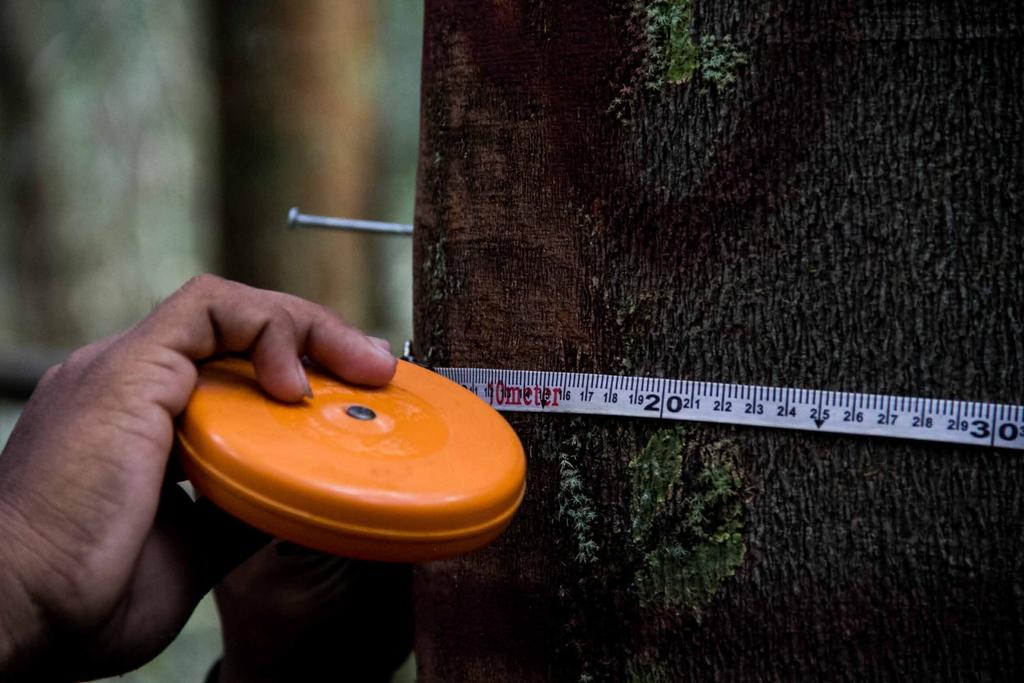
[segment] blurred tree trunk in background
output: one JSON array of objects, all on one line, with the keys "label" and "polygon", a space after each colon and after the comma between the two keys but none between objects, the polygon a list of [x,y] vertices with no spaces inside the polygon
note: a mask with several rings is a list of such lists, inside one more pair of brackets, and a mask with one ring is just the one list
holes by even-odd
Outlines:
[{"label": "blurred tree trunk in background", "polygon": [[[414,248],[417,353],[434,364],[602,372],[1009,402],[1024,398],[1021,294],[1024,281],[1024,18],[1020,4],[982,0],[901,3],[830,0],[473,3],[427,0],[420,168]],[[524,506],[505,537],[484,551],[417,570],[417,652],[421,681],[572,681],[1022,679],[1024,668],[1024,460],[1020,453],[866,438],[594,417],[512,416],[529,454],[529,478]]]},{"label": "blurred tree trunk in background", "polygon": [[0,308],[0,347],[21,346],[68,348],[111,333],[136,321],[189,276],[208,269],[209,210],[216,187],[208,177],[209,97],[204,77],[203,48],[207,38],[196,2],[173,3],[106,1],[67,3],[9,0],[0,7],[0,23],[5,35],[0,52],[0,170],[0,253],[4,258]]},{"label": "blurred tree trunk in background", "polygon": [[71,347],[130,325],[192,274],[217,269],[218,254],[228,276],[301,294],[343,310],[361,324],[384,328],[392,338],[409,334],[409,243],[322,232],[287,232],[285,212],[293,203],[307,210],[402,221],[412,218],[421,4],[403,1],[218,3],[117,0],[69,3],[10,0],[3,4],[0,19],[7,36],[0,50],[0,263],[0,354],[14,346]]},{"label": "blurred tree trunk in background", "polygon": [[220,255],[223,275],[258,286],[285,290],[336,308],[361,327],[370,325],[367,287],[369,252],[366,236],[318,231],[287,231],[286,213],[293,204],[306,212],[365,218],[373,206],[377,135],[375,93],[377,61],[376,3],[315,0],[300,3],[274,0],[262,3],[222,2],[212,3],[221,122],[222,233]]},{"label": "blurred tree trunk in background", "polygon": [[[44,339],[53,337],[59,327],[64,307],[52,294],[54,282],[54,252],[47,247],[54,239],[55,228],[51,203],[54,197],[48,193],[43,162],[38,152],[44,145],[40,94],[30,81],[31,55],[39,36],[37,21],[16,4],[5,3],[0,8],[0,32],[5,38],[0,42],[0,182],[5,186],[2,194],[7,200],[3,213],[5,219],[0,236],[5,258],[0,279],[7,294],[0,302],[4,324],[3,342],[10,344],[19,338]],[[12,329],[17,324],[20,336],[15,336]]]}]

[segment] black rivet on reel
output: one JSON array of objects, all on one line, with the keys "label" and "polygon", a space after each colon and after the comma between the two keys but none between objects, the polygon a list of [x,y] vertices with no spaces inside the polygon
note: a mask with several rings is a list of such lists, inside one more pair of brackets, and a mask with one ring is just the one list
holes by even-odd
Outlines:
[{"label": "black rivet on reel", "polygon": [[358,420],[366,421],[376,419],[376,413],[371,409],[365,406],[359,405],[351,405],[345,411],[348,416]]}]

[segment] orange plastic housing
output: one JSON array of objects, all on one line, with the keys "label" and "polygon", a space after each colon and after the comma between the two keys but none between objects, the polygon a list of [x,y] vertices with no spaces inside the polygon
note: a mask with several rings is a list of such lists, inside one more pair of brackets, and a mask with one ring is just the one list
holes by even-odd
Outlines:
[{"label": "orange plastic housing", "polygon": [[352,386],[311,370],[307,373],[315,397],[291,406],[268,398],[257,385],[251,363],[231,357],[201,367],[197,387],[177,429],[183,468],[197,490],[222,508],[255,527],[280,538],[323,551],[361,559],[410,562],[438,559],[465,553],[490,543],[507,527],[524,494],[525,458],[521,444],[506,420],[471,392],[428,370],[400,360],[393,381],[379,390]]}]

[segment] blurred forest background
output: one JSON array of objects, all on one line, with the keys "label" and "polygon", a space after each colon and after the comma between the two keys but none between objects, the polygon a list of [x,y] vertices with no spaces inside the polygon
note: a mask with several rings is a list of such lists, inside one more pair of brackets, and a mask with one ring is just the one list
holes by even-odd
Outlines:
[{"label": "blurred forest background", "polygon": [[[293,204],[306,212],[410,223],[413,216],[418,129],[422,2],[418,0],[283,0],[204,2],[200,0],[4,0],[0,5],[0,266],[0,442],[5,440],[34,377],[73,348],[130,326],[191,275],[209,271],[254,285],[290,292],[332,307],[355,324],[399,346],[411,333],[411,240],[286,229],[286,213]],[[144,669],[120,681],[200,681],[221,650],[216,615],[207,600],[171,650]]]}]

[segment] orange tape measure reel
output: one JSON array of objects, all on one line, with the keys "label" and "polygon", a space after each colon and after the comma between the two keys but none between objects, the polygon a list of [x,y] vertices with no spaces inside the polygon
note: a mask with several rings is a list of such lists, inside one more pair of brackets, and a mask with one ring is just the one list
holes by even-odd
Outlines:
[{"label": "orange tape measure reel", "polygon": [[433,372],[400,360],[394,379],[379,390],[352,386],[311,370],[307,373],[315,397],[298,404],[283,404],[267,397],[257,384],[251,363],[232,357],[202,366],[196,389],[178,427],[183,469],[197,490],[225,510],[262,531],[298,544],[339,555],[371,560],[411,562],[439,559],[465,553],[490,543],[507,527],[524,494],[525,458],[521,444],[508,423],[474,394]]}]

